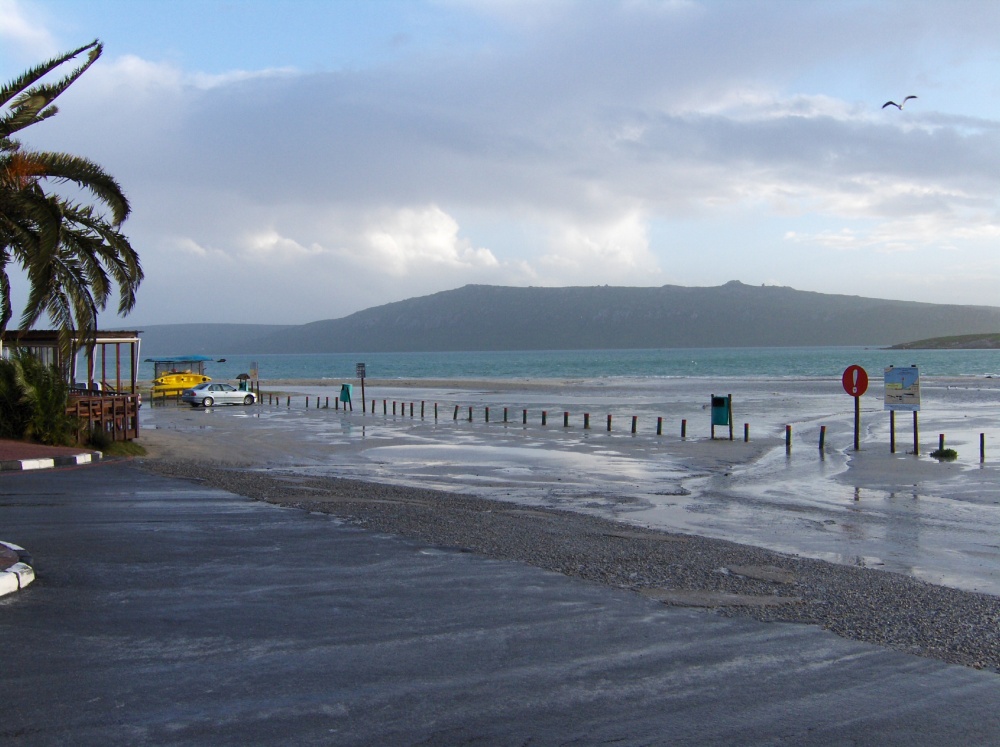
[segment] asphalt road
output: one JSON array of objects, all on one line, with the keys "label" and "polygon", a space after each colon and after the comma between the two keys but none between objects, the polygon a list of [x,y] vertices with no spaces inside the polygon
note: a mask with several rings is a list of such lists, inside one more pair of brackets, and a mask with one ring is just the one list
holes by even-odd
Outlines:
[{"label": "asphalt road", "polygon": [[257,503],[230,494],[143,473],[124,462],[60,470],[0,474],[0,535],[29,549],[35,560],[36,582],[24,591],[0,599],[0,671],[3,676],[0,739],[4,745],[173,744],[499,745],[600,744],[886,745],[1000,743],[1000,676],[847,641],[816,628],[725,619],[708,612],[666,607],[650,599],[527,567],[366,532],[324,516]]}]

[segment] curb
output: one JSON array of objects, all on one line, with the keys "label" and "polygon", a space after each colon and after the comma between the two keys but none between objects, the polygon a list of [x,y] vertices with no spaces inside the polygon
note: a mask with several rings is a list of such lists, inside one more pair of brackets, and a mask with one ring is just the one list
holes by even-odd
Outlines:
[{"label": "curb", "polygon": [[[32,560],[30,554],[22,547],[6,542],[0,541],[0,569],[0,597],[21,590],[34,581],[35,577],[34,570],[30,564]],[[10,560],[16,557],[17,561],[4,568],[2,561],[6,558]]]},{"label": "curb", "polygon": [[88,464],[92,462],[101,460],[104,455],[100,452],[87,452],[74,455],[29,459],[0,461],[0,471],[21,471]]}]

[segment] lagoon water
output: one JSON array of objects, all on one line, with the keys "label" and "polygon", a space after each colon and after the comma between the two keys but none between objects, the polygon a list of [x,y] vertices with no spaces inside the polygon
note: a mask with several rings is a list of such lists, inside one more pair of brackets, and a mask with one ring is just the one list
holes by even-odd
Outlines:
[{"label": "lagoon water", "polygon": [[[368,376],[380,379],[602,379],[613,378],[716,377],[727,379],[758,377],[774,378],[837,377],[848,365],[860,364],[873,378],[888,366],[918,365],[924,376],[978,376],[1000,374],[1000,350],[911,350],[903,351],[858,347],[798,347],[790,348],[705,348],[683,349],[393,353],[357,353],[274,355],[216,355],[226,363],[208,363],[208,374],[219,379],[232,379],[256,366],[262,381],[298,379],[331,379],[349,381],[354,378],[356,362],[365,362]],[[153,372],[152,364],[144,361],[140,365],[140,379],[150,380]]]}]

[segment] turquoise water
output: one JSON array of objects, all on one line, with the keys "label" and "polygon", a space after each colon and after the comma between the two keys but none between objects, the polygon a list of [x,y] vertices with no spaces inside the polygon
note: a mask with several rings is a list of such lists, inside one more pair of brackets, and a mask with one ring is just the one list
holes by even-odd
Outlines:
[{"label": "turquoise water", "polygon": [[[731,378],[784,378],[839,377],[847,366],[858,363],[874,378],[881,378],[884,367],[918,365],[923,376],[971,376],[1000,375],[1000,351],[970,350],[948,351],[896,351],[857,347],[819,347],[811,348],[720,348],[631,350],[321,354],[297,355],[218,355],[227,361],[207,364],[207,375],[220,380],[233,379],[240,373],[250,371],[256,361],[260,380],[313,379],[354,380],[356,363],[364,361],[369,379],[458,379],[481,378],[513,379],[710,377]],[[150,380],[153,372],[152,363],[140,363],[140,380]]]}]

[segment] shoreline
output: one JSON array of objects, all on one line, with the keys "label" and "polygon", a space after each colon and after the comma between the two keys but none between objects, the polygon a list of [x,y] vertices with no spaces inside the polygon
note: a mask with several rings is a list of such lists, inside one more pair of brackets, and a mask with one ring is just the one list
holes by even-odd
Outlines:
[{"label": "shoreline", "polygon": [[275,468],[262,469],[158,456],[135,460],[139,468],[164,476],[201,482],[216,488],[280,506],[334,515],[368,531],[386,533],[426,542],[440,551],[472,552],[496,560],[523,563],[608,586],[630,590],[674,605],[703,607],[725,616],[741,616],[763,621],[818,625],[843,637],[960,665],[1000,672],[1000,638],[996,635],[1000,614],[1000,597],[935,585],[894,572],[832,563],[719,539],[645,528],[580,513],[543,507],[529,508],[506,502],[462,494],[333,477],[309,477]]}]

